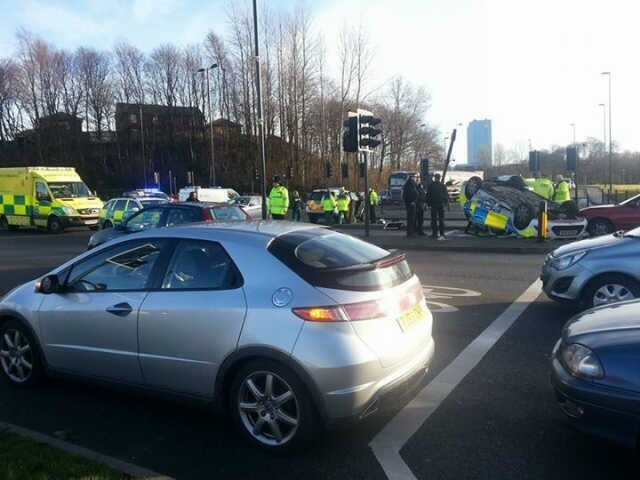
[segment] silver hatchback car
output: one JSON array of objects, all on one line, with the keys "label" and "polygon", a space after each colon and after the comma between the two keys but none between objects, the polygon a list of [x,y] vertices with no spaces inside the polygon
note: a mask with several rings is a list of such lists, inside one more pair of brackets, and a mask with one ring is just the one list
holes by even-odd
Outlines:
[{"label": "silver hatchback car", "polygon": [[613,234],[578,241],[559,247],[547,256],[541,270],[541,278],[545,293],[554,300],[571,303],[587,308],[636,298],[640,298],[640,227],[626,232],[618,232]]},{"label": "silver hatchback car", "polygon": [[252,222],[232,224],[199,224],[152,230],[106,243],[71,260],[36,281],[17,287],[0,301],[0,360],[4,379],[17,386],[33,385],[48,371],[200,398],[228,411],[241,433],[254,443],[269,450],[284,451],[304,444],[321,425],[363,418],[407,392],[421,380],[433,357],[432,320],[420,283],[402,253],[392,253],[355,238],[309,224],[281,222]]}]

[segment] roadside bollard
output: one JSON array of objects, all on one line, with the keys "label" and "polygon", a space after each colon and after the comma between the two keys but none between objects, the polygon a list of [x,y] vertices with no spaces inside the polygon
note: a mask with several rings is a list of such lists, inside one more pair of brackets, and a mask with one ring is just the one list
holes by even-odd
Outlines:
[{"label": "roadside bollard", "polygon": [[540,202],[539,208],[538,223],[539,228],[538,229],[538,241],[541,242],[547,239],[548,233],[548,218],[547,203],[547,201]]}]

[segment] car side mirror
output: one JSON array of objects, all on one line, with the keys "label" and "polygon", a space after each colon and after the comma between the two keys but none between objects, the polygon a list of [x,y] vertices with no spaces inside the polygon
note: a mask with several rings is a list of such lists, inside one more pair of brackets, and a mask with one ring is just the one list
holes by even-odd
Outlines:
[{"label": "car side mirror", "polygon": [[58,293],[62,291],[62,286],[59,279],[58,275],[49,275],[45,277],[37,284],[36,289],[39,293],[48,294],[54,293]]}]

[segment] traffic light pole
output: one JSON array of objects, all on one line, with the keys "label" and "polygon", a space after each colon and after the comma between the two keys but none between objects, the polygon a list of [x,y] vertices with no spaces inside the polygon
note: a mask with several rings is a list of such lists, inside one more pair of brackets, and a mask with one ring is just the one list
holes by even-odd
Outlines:
[{"label": "traffic light pole", "polygon": [[365,196],[364,194],[365,208],[365,236],[368,238],[370,235],[370,206],[371,204],[369,188],[368,170],[369,162],[369,152],[364,150],[363,155],[365,169],[364,180],[364,188]]}]

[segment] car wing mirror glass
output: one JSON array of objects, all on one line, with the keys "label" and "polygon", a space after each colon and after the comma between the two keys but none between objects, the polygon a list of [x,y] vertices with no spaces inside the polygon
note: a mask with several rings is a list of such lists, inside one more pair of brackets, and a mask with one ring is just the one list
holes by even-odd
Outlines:
[{"label": "car wing mirror glass", "polygon": [[46,294],[57,293],[61,292],[63,289],[59,279],[58,275],[53,274],[46,276],[39,281],[36,286],[36,290],[40,293]]}]

